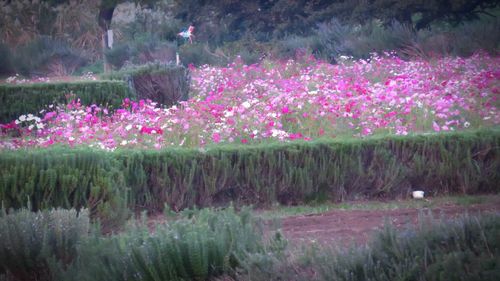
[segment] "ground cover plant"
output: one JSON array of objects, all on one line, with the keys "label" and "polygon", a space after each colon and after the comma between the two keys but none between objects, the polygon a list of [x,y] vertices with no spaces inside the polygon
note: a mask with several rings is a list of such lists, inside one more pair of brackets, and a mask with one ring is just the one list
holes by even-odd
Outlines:
[{"label": "ground cover plant", "polygon": [[253,65],[246,65],[236,62],[227,67],[217,67],[205,66],[191,71],[193,80],[190,99],[170,108],[163,108],[152,102],[125,100],[121,108],[112,113],[102,114],[106,110],[95,105],[85,106],[76,101],[37,117],[43,120],[41,129],[23,126],[26,116],[1,126],[0,148],[45,147],[56,144],[92,146],[112,150],[121,147],[146,148],[162,148],[172,146],[203,147],[213,144],[228,143],[242,144],[271,141],[306,140],[347,136],[361,137],[376,134],[394,134],[403,135],[415,133],[447,131],[496,126],[500,123],[498,104],[500,74],[498,67],[500,58],[478,53],[468,58],[456,58],[448,57],[425,60],[418,59],[405,61],[390,54],[373,57],[369,60],[346,61],[340,64],[334,65],[307,57],[292,61],[266,61]]}]

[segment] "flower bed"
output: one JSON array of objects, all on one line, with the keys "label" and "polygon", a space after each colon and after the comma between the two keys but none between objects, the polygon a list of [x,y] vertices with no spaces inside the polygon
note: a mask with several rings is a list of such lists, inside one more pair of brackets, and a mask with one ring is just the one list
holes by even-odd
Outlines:
[{"label": "flower bed", "polygon": [[427,61],[422,60],[404,61],[389,54],[384,56],[374,56],[370,60],[348,61],[333,65],[306,57],[296,61],[264,61],[259,64],[249,66],[236,62],[227,67],[216,67],[206,66],[193,70],[193,79],[190,99],[170,108],[162,108],[151,102],[125,100],[121,108],[111,114],[96,106],[83,106],[76,101],[62,108],[39,115],[40,121],[35,124],[18,119],[1,127],[0,148],[43,147],[59,144],[80,145],[110,149],[121,147],[160,148],[171,146],[201,147],[216,143],[252,143],[266,141],[310,140],[323,137],[328,138],[343,136],[358,137],[376,134],[392,134],[405,135],[411,133],[460,130],[467,128],[479,128],[498,125],[500,121],[498,96],[500,92],[500,58],[479,54],[466,58],[444,58]]}]

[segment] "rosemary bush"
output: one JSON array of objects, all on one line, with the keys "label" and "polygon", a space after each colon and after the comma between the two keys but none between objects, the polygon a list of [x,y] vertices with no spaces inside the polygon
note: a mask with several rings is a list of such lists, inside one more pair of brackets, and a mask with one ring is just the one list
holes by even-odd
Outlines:
[{"label": "rosemary bush", "polygon": [[203,280],[229,272],[238,266],[250,255],[256,253],[263,253],[268,249],[265,245],[261,229],[258,223],[250,214],[248,210],[237,213],[232,207],[224,210],[215,210],[211,209],[184,211],[184,217],[166,224],[158,225],[155,230],[151,231],[146,227],[135,227],[121,234],[107,238],[97,238],[91,239],[79,248],[79,256],[76,262],[66,271],[61,273],[60,279],[65,280],[195,280]]},{"label": "rosemary bush", "polygon": [[76,254],[76,246],[89,232],[89,219],[87,210],[82,211],[57,209],[48,211],[32,212],[26,209],[7,214],[4,209],[0,217],[0,275],[4,274],[4,278],[14,280],[52,280],[52,273],[50,269],[50,263],[55,259],[64,266],[71,263]]}]

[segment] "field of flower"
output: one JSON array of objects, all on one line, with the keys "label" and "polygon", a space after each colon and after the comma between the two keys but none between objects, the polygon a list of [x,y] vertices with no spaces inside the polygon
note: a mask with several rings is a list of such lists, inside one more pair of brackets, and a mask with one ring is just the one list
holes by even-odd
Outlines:
[{"label": "field of flower", "polygon": [[26,113],[10,123],[1,125],[0,148],[45,147],[57,144],[83,145],[111,150],[121,147],[160,148],[171,146],[202,147],[218,143],[230,143],[247,144],[265,141],[275,141],[310,140],[318,138],[347,137],[361,137],[376,134],[399,134],[424,133],[496,126],[500,123],[499,97],[500,91],[500,58],[479,53],[468,58],[447,58],[405,61],[390,54],[380,56],[374,55],[371,59],[354,61],[346,59],[335,65],[305,57],[294,61],[264,61],[259,64],[247,65],[237,62],[225,67],[206,66],[192,69],[191,99],[171,108],[163,108],[150,101],[124,101],[122,107],[112,112],[94,105],[85,107],[76,101],[64,107],[53,108],[39,113]]}]

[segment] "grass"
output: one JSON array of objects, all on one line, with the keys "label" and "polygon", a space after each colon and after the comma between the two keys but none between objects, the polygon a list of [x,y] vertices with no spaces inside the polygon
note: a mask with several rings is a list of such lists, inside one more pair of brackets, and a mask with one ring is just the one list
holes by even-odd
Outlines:
[{"label": "grass", "polygon": [[467,207],[476,204],[486,204],[500,201],[500,193],[493,195],[478,195],[456,196],[446,196],[429,198],[422,200],[409,199],[407,200],[381,201],[354,201],[337,203],[329,202],[319,204],[292,206],[287,206],[275,205],[269,209],[259,210],[255,211],[256,215],[262,218],[267,219],[284,218],[284,217],[305,215],[318,214],[324,213],[335,210],[391,210],[413,208],[436,208],[442,206],[447,206],[451,205]]}]

